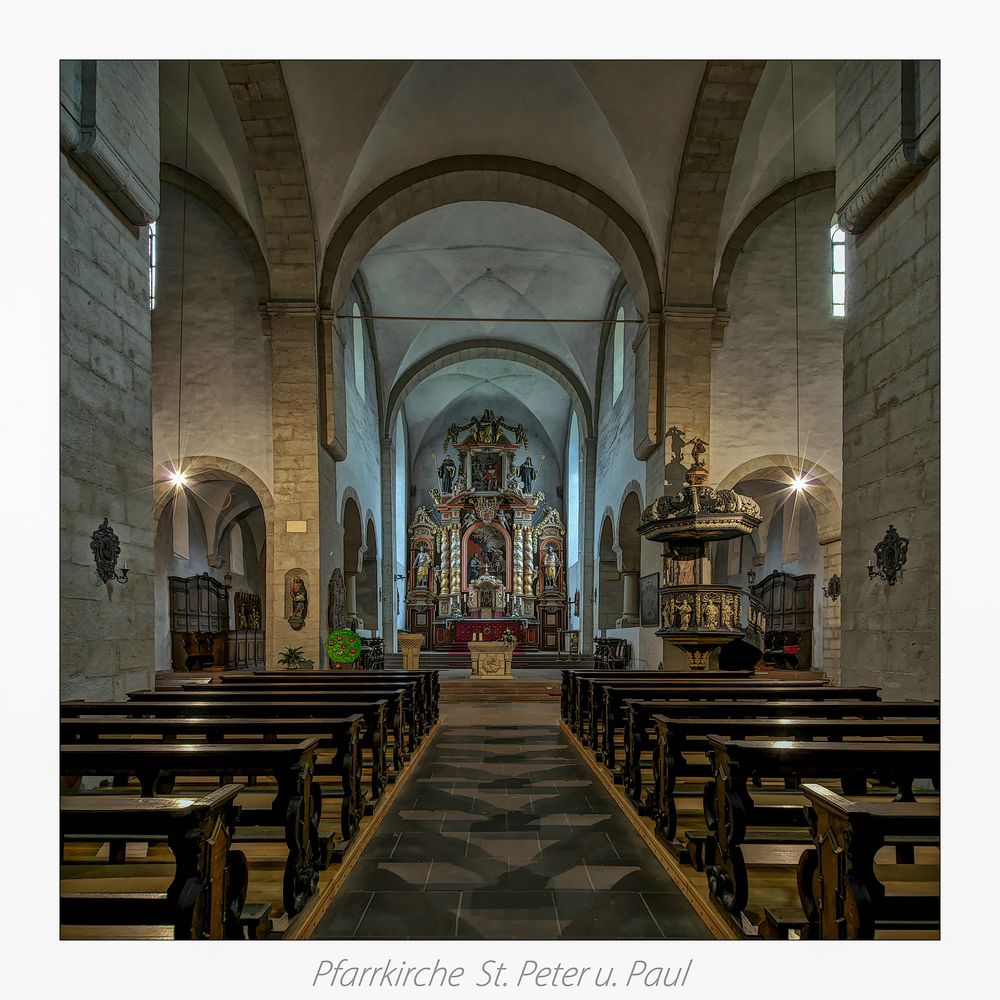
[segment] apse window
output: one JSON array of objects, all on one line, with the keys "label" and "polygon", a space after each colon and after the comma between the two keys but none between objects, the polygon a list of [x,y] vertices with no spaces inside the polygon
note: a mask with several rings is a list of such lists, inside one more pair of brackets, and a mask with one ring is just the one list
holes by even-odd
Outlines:
[{"label": "apse window", "polygon": [[613,403],[617,401],[622,391],[624,384],[624,373],[625,311],[623,306],[619,306],[616,314],[613,335]]},{"label": "apse window", "polygon": [[832,301],[833,317],[845,317],[846,289],[846,235],[835,219],[831,227],[832,267]]},{"label": "apse window", "polygon": [[355,302],[352,311],[354,378],[356,389],[361,396],[365,397],[365,372],[364,333],[363,322],[359,306]]},{"label": "apse window", "polygon": [[155,308],[156,304],[156,274],[157,264],[156,260],[157,248],[156,223],[149,223],[148,230],[148,275],[149,297],[149,308],[151,312]]}]

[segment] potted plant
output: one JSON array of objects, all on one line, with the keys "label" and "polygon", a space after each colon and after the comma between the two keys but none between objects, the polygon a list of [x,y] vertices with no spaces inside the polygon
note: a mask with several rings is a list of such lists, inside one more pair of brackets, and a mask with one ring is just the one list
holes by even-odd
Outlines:
[{"label": "potted plant", "polygon": [[288,646],[279,656],[277,660],[278,664],[283,666],[288,669],[296,669],[301,667],[305,661],[305,659],[302,647],[294,647]]}]

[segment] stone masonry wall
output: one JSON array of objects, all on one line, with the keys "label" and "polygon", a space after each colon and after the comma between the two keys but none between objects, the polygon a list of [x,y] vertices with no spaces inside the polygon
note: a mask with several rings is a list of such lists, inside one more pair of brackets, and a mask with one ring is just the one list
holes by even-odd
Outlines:
[{"label": "stone masonry wall", "polygon": [[[869,224],[848,238],[847,313],[844,348],[844,501],[841,563],[842,683],[882,685],[884,698],[934,698],[939,691],[939,455],[939,165],[934,148],[933,158]],[[837,201],[843,225],[853,206],[875,203],[888,169],[868,173],[895,148],[885,136],[893,130],[899,148],[901,63],[843,63],[837,74]],[[905,573],[895,586],[868,578],[865,565],[891,523],[909,542]],[[937,125],[936,65],[919,64],[916,134],[925,136]]]},{"label": "stone masonry wall", "polygon": [[[146,227],[130,223],[99,184],[72,154],[72,137],[60,153],[60,687],[62,697],[123,698],[127,691],[153,682],[153,508],[151,486],[151,374]],[[97,101],[90,101],[104,138],[145,191],[158,191],[159,135],[156,63],[98,62]],[[118,570],[128,560],[128,582],[107,587],[99,581],[90,547],[91,536],[106,516],[121,542]],[[61,64],[63,120],[80,126],[82,74],[78,65]]]}]

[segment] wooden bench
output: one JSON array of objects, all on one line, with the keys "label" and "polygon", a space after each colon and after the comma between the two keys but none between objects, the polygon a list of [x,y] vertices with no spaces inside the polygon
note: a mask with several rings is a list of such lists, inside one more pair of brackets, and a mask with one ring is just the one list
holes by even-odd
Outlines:
[{"label": "wooden bench", "polygon": [[[677,825],[677,811],[674,796],[678,778],[711,775],[710,764],[693,764],[684,757],[688,753],[705,754],[708,749],[708,735],[713,733],[735,740],[754,738],[837,741],[854,738],[870,740],[889,738],[939,743],[940,723],[937,718],[817,718],[808,716],[808,706],[785,706],[783,716],[776,718],[734,718],[726,719],[668,716],[654,713],[653,720],[657,731],[652,762],[652,785],[644,798],[641,773],[634,772],[626,786],[633,801],[643,800],[659,834],[670,844],[675,840]],[[793,717],[799,710],[806,714]],[[869,706],[874,703],[857,703]]]},{"label": "wooden bench", "polygon": [[[918,777],[940,778],[940,746],[918,742],[806,742],[786,740],[731,740],[713,733],[708,738],[714,778],[706,785],[703,799],[705,823],[710,836],[706,846],[705,868],[710,895],[725,911],[738,918],[747,907],[749,892],[748,874],[742,847],[752,826],[779,828],[805,825],[805,816],[800,801],[793,805],[755,805],[747,785],[751,778],[839,778],[846,794],[865,793],[867,778],[887,778],[897,787],[896,802],[913,802],[912,783]],[[785,843],[780,833],[766,835],[765,843]]]},{"label": "wooden bench", "polygon": [[416,685],[407,686],[396,682],[377,682],[368,687],[353,685],[334,685],[315,687],[308,685],[243,685],[182,687],[178,690],[133,691],[128,694],[129,701],[153,701],[162,702],[187,698],[202,701],[255,702],[268,705],[274,701],[302,701],[311,700],[329,702],[371,704],[383,698],[390,703],[386,712],[394,740],[399,746],[398,756],[415,751],[428,727],[419,702],[414,696]]},{"label": "wooden bench", "polygon": [[807,682],[786,682],[758,679],[742,683],[731,684],[717,682],[679,683],[675,682],[657,683],[613,682],[592,681],[590,685],[591,704],[579,738],[592,749],[612,756],[617,728],[621,723],[623,705],[626,698],[656,698],[680,700],[737,700],[751,698],[758,700],[788,700],[792,698],[878,700],[879,688],[863,686],[844,688],[832,688]]},{"label": "wooden bench", "polygon": [[246,893],[246,860],[242,852],[230,849],[239,811],[235,801],[243,786],[231,783],[202,797],[176,797],[154,798],[113,795],[69,795],[60,797],[60,838],[103,840],[113,838],[134,840],[165,839],[176,860],[173,880],[165,893],[62,893],[60,901],[60,921],[66,925],[170,925],[174,939],[243,938],[240,916]]},{"label": "wooden bench", "polygon": [[[323,794],[313,777],[318,741],[315,737],[292,744],[179,743],[71,744],[60,747],[60,767],[62,775],[133,775],[139,779],[142,797],[155,796],[165,778],[171,791],[176,775],[212,775],[228,780],[235,774],[273,775],[278,789],[268,809],[240,809],[239,822],[240,827],[281,827],[288,850],[283,879],[283,903],[288,914],[298,913],[318,887],[319,871],[330,863],[333,837],[322,835],[319,828]],[[347,840],[360,826],[360,777],[349,751],[342,762],[346,815],[341,828]],[[360,726],[360,716],[356,716],[355,733]]]},{"label": "wooden bench", "polygon": [[911,850],[914,842],[937,847],[940,842],[940,807],[938,802],[899,802],[887,803],[857,802],[809,782],[800,788],[808,801],[804,814],[815,845],[804,852],[799,864],[798,885],[806,926],[803,937],[826,939],[873,939],[878,928],[938,928],[940,919],[940,896],[888,892],[876,874],[875,859],[880,848],[904,842]]},{"label": "wooden bench", "polygon": [[[258,719],[265,711],[273,721],[313,720],[330,723],[332,739],[347,718],[360,713],[364,722],[361,735],[363,751],[368,752],[372,795],[374,802],[381,797],[388,779],[388,769],[386,712],[391,709],[391,699],[373,697],[331,700],[291,701],[279,697],[240,702],[223,699],[196,699],[189,695],[152,701],[141,698],[127,702],[64,702],[61,706],[61,719],[85,717],[147,717],[159,719]],[[402,756],[398,748],[400,722],[397,714],[393,724],[394,735],[393,760],[396,772],[402,765]]]}]

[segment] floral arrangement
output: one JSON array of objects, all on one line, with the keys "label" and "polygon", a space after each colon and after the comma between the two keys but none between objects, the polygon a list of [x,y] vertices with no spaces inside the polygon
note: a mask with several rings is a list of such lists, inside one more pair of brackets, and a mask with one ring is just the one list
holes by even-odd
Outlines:
[{"label": "floral arrangement", "polygon": [[502,642],[512,646],[516,644],[517,639],[508,626],[504,631],[499,640]]}]

